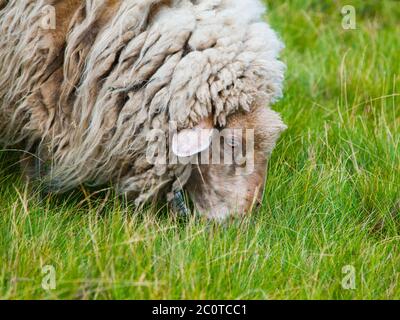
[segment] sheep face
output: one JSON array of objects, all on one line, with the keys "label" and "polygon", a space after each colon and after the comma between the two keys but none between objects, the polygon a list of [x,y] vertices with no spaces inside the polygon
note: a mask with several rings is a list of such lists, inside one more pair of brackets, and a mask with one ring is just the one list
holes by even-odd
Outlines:
[{"label": "sheep face", "polygon": [[[219,129],[206,129],[208,121],[204,121],[198,126],[204,130],[198,130],[203,133],[195,139],[197,128],[185,133],[180,143],[182,151],[186,157],[190,151],[199,153],[195,156],[197,160],[193,165],[192,173],[186,187],[195,205],[197,211],[210,219],[223,220],[230,216],[237,215],[243,215],[249,212],[262,201],[266,177],[268,158],[273,149],[280,134],[286,127],[281,120],[279,115],[271,110],[263,107],[259,107],[248,113],[237,113],[228,118],[226,127]],[[190,146],[189,140],[199,142],[195,145]]]}]

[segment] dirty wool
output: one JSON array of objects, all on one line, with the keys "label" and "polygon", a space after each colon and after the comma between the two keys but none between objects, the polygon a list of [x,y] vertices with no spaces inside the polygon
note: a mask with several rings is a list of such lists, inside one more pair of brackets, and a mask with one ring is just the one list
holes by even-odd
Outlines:
[{"label": "dirty wool", "polygon": [[[223,127],[228,116],[238,112],[248,112],[256,103],[268,105],[281,96],[284,66],[277,58],[283,46],[276,35],[263,20],[264,6],[257,0],[206,0],[192,1],[130,0],[126,1],[108,0],[64,1],[42,0],[2,0],[0,4],[0,139],[2,146],[19,146],[39,159],[41,164],[40,179],[49,190],[62,192],[84,184],[96,186],[112,183],[119,193],[128,195],[140,204],[162,193],[170,193],[185,184],[192,170],[190,165],[174,164],[150,164],[146,159],[146,152],[153,142],[147,136],[151,130],[158,129],[168,132],[169,122],[175,122],[178,130],[192,127],[205,117],[211,116],[215,126]],[[48,13],[54,8],[56,28],[44,28]]]}]

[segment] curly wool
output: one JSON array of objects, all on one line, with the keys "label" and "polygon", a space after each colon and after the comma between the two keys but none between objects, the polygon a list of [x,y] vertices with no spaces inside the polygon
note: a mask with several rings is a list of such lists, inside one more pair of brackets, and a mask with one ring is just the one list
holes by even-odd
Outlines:
[{"label": "curly wool", "polygon": [[[248,111],[257,103],[270,104],[280,96],[285,66],[277,58],[283,46],[276,35],[262,19],[264,8],[259,0],[85,0],[11,0],[0,2],[0,142],[4,145],[24,144],[27,151],[37,147],[38,154],[50,164],[42,178],[50,189],[61,192],[82,184],[101,185],[112,182],[120,193],[127,193],[141,203],[165,190],[173,190],[185,184],[191,172],[191,165],[153,165],[146,160],[146,152],[153,142],[146,137],[151,130],[160,129],[167,133],[170,121],[176,122],[179,129],[191,127],[203,118],[213,114],[215,125],[224,126],[227,116],[240,111]],[[63,16],[57,15],[57,28],[53,30],[42,29],[43,15],[48,5],[53,5],[57,12],[64,12]]]}]

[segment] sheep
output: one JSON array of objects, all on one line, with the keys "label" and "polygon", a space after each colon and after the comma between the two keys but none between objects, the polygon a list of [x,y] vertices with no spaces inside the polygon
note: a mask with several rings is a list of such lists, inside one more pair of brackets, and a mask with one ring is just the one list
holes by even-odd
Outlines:
[{"label": "sheep", "polygon": [[[262,195],[267,161],[281,132],[286,128],[279,115],[269,108],[282,94],[285,66],[278,58],[284,44],[263,19],[265,8],[259,0],[41,0],[1,0],[0,6],[0,142],[3,147],[18,146],[33,156],[24,157],[29,177],[42,183],[48,192],[62,193],[82,185],[97,187],[111,184],[119,194],[127,195],[138,207],[152,199],[166,198],[170,203],[181,190],[188,191],[198,211],[210,218],[223,219],[230,215],[247,212]],[[197,159],[213,145],[215,132],[235,128],[254,129],[255,171],[246,175],[231,174],[231,167],[239,164],[220,165],[195,163],[197,161],[149,162],[148,151],[157,147],[158,142],[150,137],[155,131],[165,133],[168,142],[166,148],[180,158]],[[209,135],[203,139],[198,135],[205,130]],[[173,122],[176,131],[172,134],[170,128]]]}]

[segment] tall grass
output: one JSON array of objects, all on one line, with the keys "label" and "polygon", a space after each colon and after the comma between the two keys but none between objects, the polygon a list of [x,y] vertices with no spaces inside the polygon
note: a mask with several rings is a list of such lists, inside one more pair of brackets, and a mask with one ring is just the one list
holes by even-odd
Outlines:
[{"label": "tall grass", "polygon": [[[269,12],[267,18],[285,41],[286,47],[283,57],[288,66],[285,96],[274,108],[280,112],[289,126],[271,159],[263,207],[247,219],[223,226],[214,225],[191,219],[187,222],[176,221],[161,207],[138,211],[111,193],[91,194],[84,190],[59,197],[42,198],[30,192],[21,180],[16,164],[18,157],[12,152],[1,152],[0,181],[0,297],[4,299],[56,298],[73,299],[165,299],[385,299],[400,298],[399,272],[400,262],[400,87],[399,83],[400,7],[397,1],[351,1],[357,12],[357,29],[345,30],[341,26],[343,1],[268,1]],[[42,267],[50,264],[56,269],[56,289],[47,291],[42,288]],[[355,271],[354,289],[343,288],[345,265]]]}]

